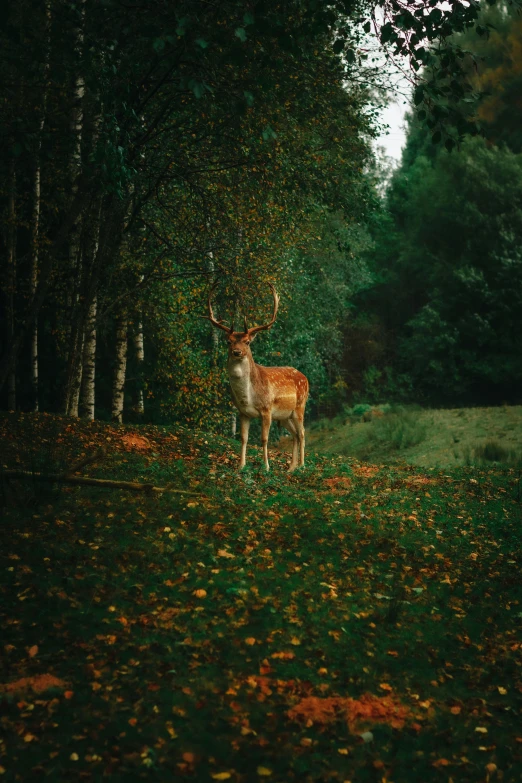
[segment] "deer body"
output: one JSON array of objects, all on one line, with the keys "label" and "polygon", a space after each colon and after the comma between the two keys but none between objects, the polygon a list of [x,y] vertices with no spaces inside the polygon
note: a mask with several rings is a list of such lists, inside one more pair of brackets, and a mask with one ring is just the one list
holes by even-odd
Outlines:
[{"label": "deer body", "polygon": [[245,466],[250,421],[254,418],[261,418],[261,436],[265,466],[268,471],[268,437],[272,420],[278,420],[293,435],[293,448],[290,472],[300,465],[304,465],[304,413],[309,390],[308,379],[301,373],[292,367],[265,367],[255,363],[249,346],[258,331],[266,330],[272,326],[276,319],[278,300],[277,294],[271,285],[274,301],[274,314],[271,322],[264,326],[245,328],[245,332],[234,332],[232,328],[226,327],[214,318],[209,296],[209,319],[213,325],[227,332],[229,346],[228,373],[233,400],[240,414],[241,434],[241,451],[240,470]]}]

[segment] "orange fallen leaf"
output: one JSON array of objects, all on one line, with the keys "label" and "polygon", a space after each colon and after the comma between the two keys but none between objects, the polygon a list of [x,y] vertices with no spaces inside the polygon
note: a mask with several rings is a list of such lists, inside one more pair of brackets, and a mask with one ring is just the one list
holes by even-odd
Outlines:
[{"label": "orange fallen leaf", "polygon": [[435,761],[431,764],[435,767],[440,767],[447,766],[451,763],[445,758],[441,758]]},{"label": "orange fallen leaf", "polygon": [[186,752],[182,754],[182,757],[184,761],[190,764],[194,763],[195,759],[195,755],[191,752]]},{"label": "orange fallen leaf", "polygon": [[204,589],[196,589],[193,594],[194,594],[195,597],[200,598],[205,598],[207,595],[207,591]]},{"label": "orange fallen leaf", "polygon": [[69,700],[73,697],[74,693],[72,690],[68,690],[64,692],[64,698],[68,700]]},{"label": "orange fallen leaf", "polygon": [[248,637],[244,640],[246,644],[251,646],[255,644],[256,643],[256,639],[253,637]]},{"label": "orange fallen leaf", "polygon": [[462,708],[460,707],[462,706],[455,705],[450,708],[450,712],[453,714],[457,715],[460,714]]},{"label": "orange fallen leaf", "polygon": [[28,653],[29,657],[35,657],[38,653],[38,649],[39,649],[37,645],[34,645],[29,648]]},{"label": "orange fallen leaf", "polygon": [[391,691],[394,689],[387,683],[380,683],[379,686],[382,690],[387,691]]},{"label": "orange fallen leaf", "polygon": [[136,725],[138,721],[137,718],[133,717],[131,717],[128,721],[129,725],[134,726]]}]

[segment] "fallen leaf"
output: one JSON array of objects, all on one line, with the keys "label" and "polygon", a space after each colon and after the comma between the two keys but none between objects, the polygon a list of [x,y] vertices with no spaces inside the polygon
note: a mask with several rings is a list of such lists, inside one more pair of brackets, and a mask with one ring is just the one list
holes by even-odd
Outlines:
[{"label": "fallen leaf", "polygon": [[196,589],[193,594],[194,594],[195,597],[200,598],[205,598],[207,595],[207,591],[204,589]]},{"label": "fallen leaf", "polygon": [[475,728],[475,732],[482,733],[484,734],[488,732],[488,729],[485,727],[480,727],[480,726]]},{"label": "fallen leaf", "polygon": [[34,645],[29,648],[28,653],[29,657],[35,657],[38,653],[38,649],[39,649],[37,645]]},{"label": "fallen leaf", "polygon": [[251,646],[255,644],[256,643],[256,639],[253,637],[248,637],[244,640],[246,644]]},{"label": "fallen leaf", "polygon": [[230,778],[232,773],[228,772],[222,772],[220,773],[213,773],[211,777],[216,780],[226,780]]},{"label": "fallen leaf", "polygon": [[79,756],[76,752],[72,752],[69,757],[71,761],[77,761],[79,760]]},{"label": "fallen leaf", "polygon": [[258,766],[257,769],[257,774],[260,776],[268,776],[272,775],[272,771],[268,768],[262,766]]},{"label": "fallen leaf", "polygon": [[387,683],[380,683],[379,686],[382,690],[387,691],[391,691],[394,689]]}]

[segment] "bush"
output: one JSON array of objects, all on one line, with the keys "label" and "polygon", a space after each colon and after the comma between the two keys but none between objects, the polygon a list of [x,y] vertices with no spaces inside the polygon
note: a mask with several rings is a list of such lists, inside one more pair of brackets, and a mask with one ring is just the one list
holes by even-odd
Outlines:
[{"label": "bush", "polygon": [[522,452],[507,448],[497,440],[493,439],[489,439],[483,443],[473,448],[473,459],[471,461],[476,464],[493,463],[499,463],[508,466],[515,467],[522,466]]},{"label": "bush", "polygon": [[429,425],[425,420],[421,422],[417,413],[412,411],[405,411],[392,413],[375,420],[369,434],[370,439],[377,445],[384,446],[389,449],[399,451],[417,445],[426,439]]}]

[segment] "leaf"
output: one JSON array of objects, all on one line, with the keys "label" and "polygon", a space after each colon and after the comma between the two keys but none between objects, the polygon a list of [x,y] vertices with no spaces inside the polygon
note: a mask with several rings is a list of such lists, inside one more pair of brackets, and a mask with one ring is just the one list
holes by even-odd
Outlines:
[{"label": "leaf", "polygon": [[243,42],[247,41],[247,36],[246,31],[244,28],[240,27],[235,29],[235,36],[241,40]]},{"label": "leaf", "polygon": [[34,657],[38,654],[38,649],[39,649],[37,645],[33,645],[33,646],[29,648],[28,653],[29,657],[33,658]]},{"label": "leaf", "polygon": [[226,780],[230,778],[231,778],[231,774],[232,773],[224,771],[226,772],[215,773],[210,776],[215,780]]},{"label": "leaf", "polygon": [[245,639],[245,643],[250,646],[255,645],[256,641],[257,640],[253,637],[248,637]]},{"label": "leaf", "polygon": [[268,776],[272,775],[272,770],[266,767],[261,766],[257,766],[257,774],[260,776]]},{"label": "leaf", "polygon": [[389,684],[384,682],[385,683],[380,683],[379,686],[382,690],[387,691],[391,691],[394,689]]},{"label": "leaf", "polygon": [[475,728],[475,732],[484,734],[487,733],[488,733],[488,729],[485,727],[479,726]]}]

